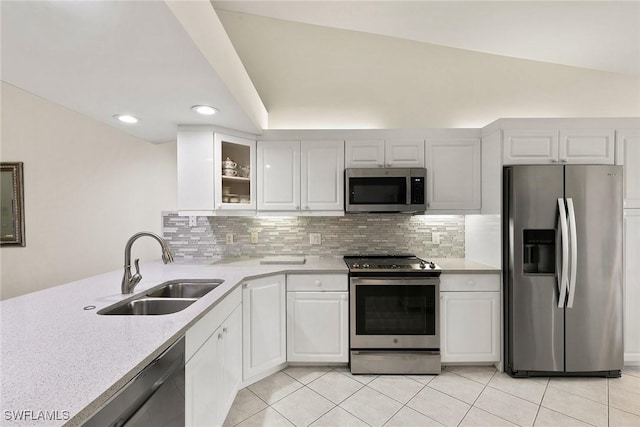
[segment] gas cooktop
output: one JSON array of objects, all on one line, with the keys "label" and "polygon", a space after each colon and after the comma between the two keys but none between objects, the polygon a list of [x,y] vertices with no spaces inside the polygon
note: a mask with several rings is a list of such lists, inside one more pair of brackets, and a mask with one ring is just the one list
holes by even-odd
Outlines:
[{"label": "gas cooktop", "polygon": [[366,255],[344,256],[344,259],[349,269],[350,273],[369,272],[398,273],[420,274],[431,273],[428,275],[439,275],[442,269],[434,263],[417,257],[413,255],[406,255]]}]

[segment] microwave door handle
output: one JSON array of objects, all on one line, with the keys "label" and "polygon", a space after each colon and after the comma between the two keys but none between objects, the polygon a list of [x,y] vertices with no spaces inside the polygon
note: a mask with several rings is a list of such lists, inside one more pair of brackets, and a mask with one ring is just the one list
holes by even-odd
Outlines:
[{"label": "microwave door handle", "polygon": [[576,289],[577,261],[577,238],[576,221],[574,205],[572,198],[567,198],[569,232],[570,254],[569,277],[569,293],[568,297],[567,308],[572,308],[574,300]]},{"label": "microwave door handle", "polygon": [[564,308],[567,294],[568,282],[568,272],[569,250],[569,240],[567,220],[567,213],[565,207],[564,198],[558,198],[559,217],[561,229],[561,246],[562,250],[561,261],[561,269],[559,273],[558,282],[559,287],[558,308]]},{"label": "microwave door handle", "polygon": [[411,204],[411,178],[412,177],[408,176],[404,179],[406,179],[406,204],[409,205]]}]

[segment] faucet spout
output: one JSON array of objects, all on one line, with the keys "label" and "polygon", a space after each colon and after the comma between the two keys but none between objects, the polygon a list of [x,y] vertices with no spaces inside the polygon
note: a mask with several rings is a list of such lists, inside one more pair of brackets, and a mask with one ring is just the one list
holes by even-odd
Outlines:
[{"label": "faucet spout", "polygon": [[134,242],[140,237],[147,236],[156,240],[160,244],[162,251],[162,259],[165,264],[173,262],[173,256],[169,249],[166,241],[154,233],[148,232],[140,232],[133,235],[127,242],[125,248],[124,271],[121,287],[122,294],[128,294],[133,293],[135,286],[139,283],[142,278],[139,266],[139,258],[134,261],[136,273],[132,275],[131,268],[131,249]]}]

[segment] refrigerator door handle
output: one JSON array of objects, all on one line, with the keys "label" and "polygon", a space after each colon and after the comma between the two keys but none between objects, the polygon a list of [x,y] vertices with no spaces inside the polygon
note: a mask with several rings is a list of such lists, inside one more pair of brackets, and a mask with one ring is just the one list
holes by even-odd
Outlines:
[{"label": "refrigerator door handle", "polygon": [[569,293],[567,307],[572,309],[576,290],[577,260],[577,235],[575,211],[573,201],[571,198],[567,198],[567,202],[570,236],[570,262],[569,285]]},{"label": "refrigerator door handle", "polygon": [[567,220],[567,213],[565,207],[564,198],[558,198],[559,217],[561,229],[561,243],[562,247],[561,268],[558,279],[559,290],[558,303],[558,308],[564,308],[568,287],[568,270],[569,248],[569,240]]}]

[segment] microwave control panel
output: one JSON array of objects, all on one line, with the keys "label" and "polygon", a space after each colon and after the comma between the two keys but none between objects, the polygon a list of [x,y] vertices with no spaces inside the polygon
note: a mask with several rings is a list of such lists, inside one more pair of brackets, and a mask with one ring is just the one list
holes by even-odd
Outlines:
[{"label": "microwave control panel", "polygon": [[411,179],[411,204],[425,204],[425,177],[420,177],[412,176]]}]

